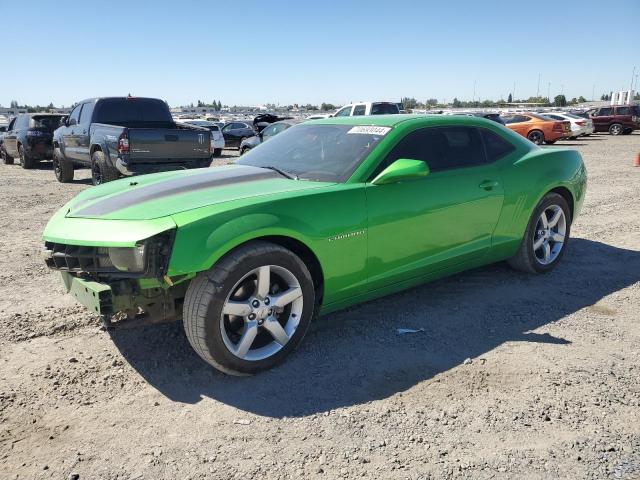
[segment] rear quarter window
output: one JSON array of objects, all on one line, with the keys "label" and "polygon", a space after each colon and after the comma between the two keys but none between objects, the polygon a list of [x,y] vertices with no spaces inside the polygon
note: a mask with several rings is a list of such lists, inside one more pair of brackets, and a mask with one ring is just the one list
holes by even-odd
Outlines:
[{"label": "rear quarter window", "polygon": [[498,160],[502,158],[515,150],[515,148],[511,143],[504,139],[499,135],[487,129],[480,129],[481,135],[483,139],[485,147],[487,160],[490,163]]}]

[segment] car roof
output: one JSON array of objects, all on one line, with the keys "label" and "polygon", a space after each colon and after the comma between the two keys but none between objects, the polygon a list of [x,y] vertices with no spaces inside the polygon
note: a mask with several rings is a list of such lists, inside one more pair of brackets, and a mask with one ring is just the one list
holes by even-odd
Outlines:
[{"label": "car roof", "polygon": [[428,115],[416,114],[391,114],[385,115],[350,116],[346,117],[333,117],[324,119],[309,120],[305,123],[314,124],[357,125],[364,125],[394,127],[400,124],[413,122],[427,125],[431,123],[436,124],[441,124],[445,123],[452,124],[486,125],[490,121],[481,117],[461,115],[453,115],[445,116],[437,114]]}]

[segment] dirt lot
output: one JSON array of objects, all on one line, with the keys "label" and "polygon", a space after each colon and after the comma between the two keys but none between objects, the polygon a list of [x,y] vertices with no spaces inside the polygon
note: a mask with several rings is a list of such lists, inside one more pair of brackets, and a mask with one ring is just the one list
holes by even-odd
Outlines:
[{"label": "dirt lot", "polygon": [[[86,170],[73,185],[58,185],[48,165],[32,171],[0,164],[0,478],[108,479],[221,478],[383,478],[406,479],[449,478],[640,478],[640,169],[631,165],[640,148],[640,134],[618,137],[598,135],[567,144],[582,152],[590,175],[587,199],[562,265],[548,276],[517,274],[502,263],[456,276],[325,317],[316,323],[300,349],[282,367],[252,378],[229,378],[208,367],[191,350],[179,323],[104,333],[96,318],[65,296],[57,274],[47,271],[40,257],[40,234],[52,212],[89,184]],[[400,326],[425,331],[398,336]]]}]

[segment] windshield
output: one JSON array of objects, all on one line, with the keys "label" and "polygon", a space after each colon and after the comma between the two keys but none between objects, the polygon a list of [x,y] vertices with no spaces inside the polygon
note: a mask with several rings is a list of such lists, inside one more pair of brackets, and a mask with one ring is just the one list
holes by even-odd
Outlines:
[{"label": "windshield", "polygon": [[56,115],[52,116],[32,116],[30,128],[44,129],[48,131],[52,132],[60,126],[62,115]]},{"label": "windshield", "polygon": [[292,127],[254,148],[240,158],[237,164],[261,167],[275,167],[303,180],[342,182],[348,179],[354,171],[390,129],[386,127],[375,127],[344,125],[326,125],[300,125]]}]

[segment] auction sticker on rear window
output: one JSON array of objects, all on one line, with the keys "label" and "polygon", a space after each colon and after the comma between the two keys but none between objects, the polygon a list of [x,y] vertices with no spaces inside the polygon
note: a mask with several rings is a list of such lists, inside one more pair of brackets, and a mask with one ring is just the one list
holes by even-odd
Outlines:
[{"label": "auction sticker on rear window", "polygon": [[391,129],[390,127],[370,126],[356,126],[352,128],[346,133],[351,134],[359,134],[380,135],[386,135]]}]

